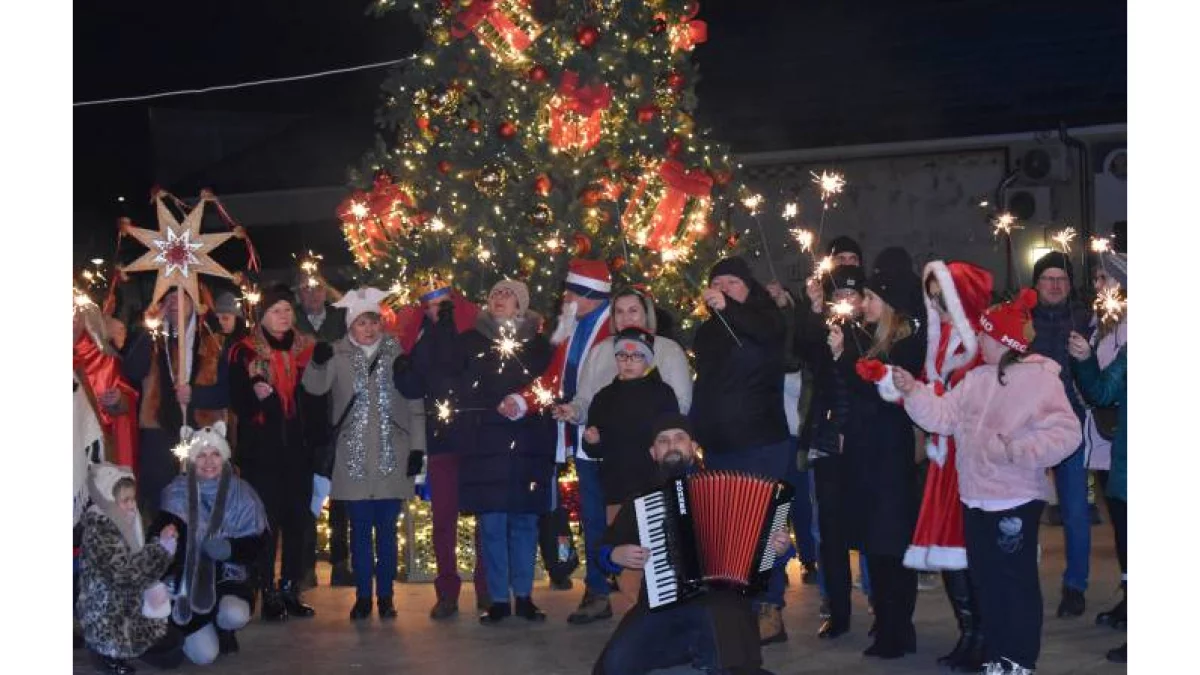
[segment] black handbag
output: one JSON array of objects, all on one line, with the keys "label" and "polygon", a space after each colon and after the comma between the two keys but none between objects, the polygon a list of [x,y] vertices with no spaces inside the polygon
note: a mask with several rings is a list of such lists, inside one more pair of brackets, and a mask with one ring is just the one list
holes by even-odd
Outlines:
[{"label": "black handbag", "polygon": [[1091,410],[1094,423],[1097,431],[1104,440],[1111,441],[1114,439],[1118,424],[1118,406],[1108,406],[1106,407],[1093,407]]},{"label": "black handbag", "polygon": [[[359,394],[356,390],[335,425],[331,428],[327,441],[317,449],[315,459],[315,474],[331,479],[336,461],[336,450],[342,426],[356,403]],[[368,367],[368,380],[378,364],[380,355],[378,353]]]}]

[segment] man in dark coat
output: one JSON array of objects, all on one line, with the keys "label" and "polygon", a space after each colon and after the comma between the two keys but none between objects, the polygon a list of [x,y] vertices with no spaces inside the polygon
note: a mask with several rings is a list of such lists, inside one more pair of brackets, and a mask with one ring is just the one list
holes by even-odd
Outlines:
[{"label": "man in dark coat", "polygon": [[[343,338],[346,333],[345,310],[328,303],[328,285],[322,280],[303,273],[297,280],[295,287],[297,302],[295,310],[296,329],[311,336],[318,342],[332,343]],[[355,583],[349,560],[348,531],[349,522],[344,505],[340,500],[329,500],[329,560],[331,567],[331,585],[351,587]],[[316,396],[301,390],[299,397],[307,446],[314,449],[324,447],[330,440],[331,429],[328,394]],[[307,532],[311,543],[306,543],[305,552],[306,558],[304,587],[316,586],[316,519]]]},{"label": "man in dark coat", "polygon": [[[784,359],[784,324],[781,314],[765,289],[754,279],[745,260],[733,256],[719,261],[710,272],[710,287],[704,291],[704,299],[714,315],[699,328],[695,336],[696,375],[690,416],[696,426],[696,439],[705,450],[706,465],[712,469],[737,470],[783,480],[795,458],[795,448],[790,437],[783,403]],[[774,582],[757,602],[760,632],[765,643],[787,640],[781,614],[785,557],[779,559],[773,572]]]},{"label": "man in dark coat", "polygon": [[[623,618],[595,664],[592,675],[638,675],[689,663],[705,672],[727,675],[764,674],[755,615],[749,601],[739,591],[714,587],[702,595],[650,612],[644,583],[637,603]],[[658,469],[660,483],[690,473],[699,461],[691,423],[680,413],[669,413],[657,419],[653,427],[649,452]],[[642,570],[647,563],[651,551],[641,546],[632,498],[625,502],[609,527],[600,550],[600,560],[605,572],[616,575],[625,569]],[[786,531],[781,531],[771,540],[776,552],[781,554],[790,544]]]},{"label": "man in dark coat", "polygon": [[[1030,350],[1054,360],[1061,368],[1060,375],[1069,401],[1082,424],[1085,418],[1086,410],[1071,379],[1070,359],[1066,348],[1072,331],[1085,334],[1090,316],[1088,310],[1073,298],[1073,271],[1069,256],[1057,251],[1046,254],[1035,263],[1033,279],[1038,295],[1038,305],[1032,310],[1033,324],[1036,334]],[[1087,472],[1082,444],[1078,450],[1054,469],[1055,484],[1065,537],[1067,565],[1063,577],[1062,598],[1057,612],[1059,617],[1077,617],[1085,612],[1085,592],[1088,584],[1091,536],[1088,503]]]}]

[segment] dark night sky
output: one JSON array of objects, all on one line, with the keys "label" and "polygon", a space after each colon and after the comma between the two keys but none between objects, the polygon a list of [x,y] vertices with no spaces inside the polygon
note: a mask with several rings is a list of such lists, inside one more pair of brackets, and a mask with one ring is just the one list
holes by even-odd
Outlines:
[{"label": "dark night sky", "polygon": [[[707,0],[699,16],[709,22],[709,42],[695,51],[701,69],[699,122],[740,151],[769,150],[1050,128],[1061,120],[1074,125],[1125,121],[1125,3],[1110,0],[1038,2],[1027,0],[799,0]],[[365,0],[125,0],[115,3],[76,2],[74,33],[74,98],[78,101],[298,74],[407,56],[420,47],[420,38],[402,10],[378,19],[364,14]],[[74,115],[75,210],[104,222],[144,202],[153,176],[148,102],[75,109]],[[312,81],[153,101],[155,107],[206,110],[328,112],[369,128],[383,69]],[[116,195],[127,197],[127,205],[116,204]]]}]

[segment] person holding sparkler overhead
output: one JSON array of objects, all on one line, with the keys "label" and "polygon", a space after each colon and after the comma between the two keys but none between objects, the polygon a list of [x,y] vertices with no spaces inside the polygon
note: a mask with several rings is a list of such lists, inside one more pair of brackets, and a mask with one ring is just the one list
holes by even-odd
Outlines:
[{"label": "person holding sparkler overhead", "polygon": [[[710,269],[710,284],[702,296],[712,315],[697,331],[694,342],[696,376],[690,413],[707,467],[714,470],[737,470],[783,480],[796,457],[783,407],[784,355],[784,321],[767,291],[754,279],[746,261],[738,256],[720,260]],[[783,642],[788,638],[781,615],[786,558],[777,559],[768,591],[754,599],[763,643]]]},{"label": "person holding sparkler overhead", "polygon": [[557,489],[553,448],[547,419],[536,416],[512,417],[505,410],[506,397],[529,386],[551,361],[551,346],[541,331],[542,317],[528,309],[529,294],[524,282],[503,279],[491,288],[485,310],[478,315],[474,328],[450,340],[438,340],[431,345],[437,369],[455,378],[444,423],[450,424],[450,444],[461,457],[459,465],[459,509],[476,514],[490,602],[479,618],[484,625],[494,625],[514,614],[529,621],[544,621],[546,616],[533,602],[531,597],[538,542],[538,516],[549,509],[551,490]]}]

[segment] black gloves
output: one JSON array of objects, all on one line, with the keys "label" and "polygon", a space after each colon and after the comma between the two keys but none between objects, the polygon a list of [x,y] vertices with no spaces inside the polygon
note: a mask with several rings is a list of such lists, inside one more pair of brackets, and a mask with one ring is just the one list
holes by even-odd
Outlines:
[{"label": "black gloves", "polygon": [[410,369],[411,359],[409,355],[405,354],[398,354],[393,363],[393,376],[398,379]]},{"label": "black gloves", "polygon": [[420,474],[424,463],[425,452],[420,450],[411,450],[408,455],[406,477],[414,477]]},{"label": "black gloves", "polygon": [[327,342],[318,342],[314,348],[312,356],[312,362],[317,365],[321,366],[328,362],[333,357],[333,347]]},{"label": "black gloves", "polygon": [[202,545],[203,552],[211,559],[215,561],[224,561],[229,559],[231,555],[231,546],[230,541],[226,538],[217,537],[205,540]]}]

